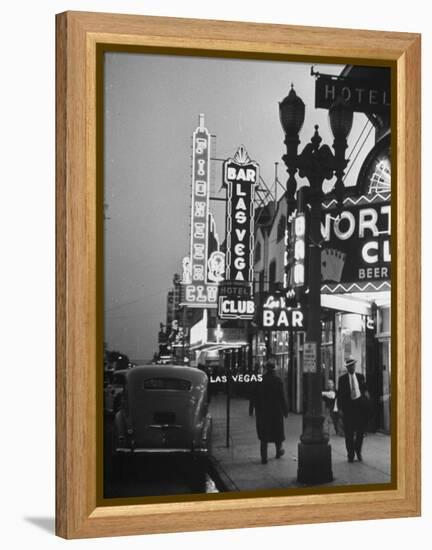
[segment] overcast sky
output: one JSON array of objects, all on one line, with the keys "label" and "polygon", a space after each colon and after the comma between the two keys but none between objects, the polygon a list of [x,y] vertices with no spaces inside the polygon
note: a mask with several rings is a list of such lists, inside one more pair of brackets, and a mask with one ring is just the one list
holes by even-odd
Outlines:
[{"label": "overcast sky", "polygon": [[[227,158],[234,154],[240,144],[245,146],[251,158],[259,163],[261,174],[268,186],[273,186],[275,162],[279,162],[279,178],[285,186],[287,175],[280,157],[284,154],[283,133],[279,122],[278,103],[289,93],[291,82],[306,105],[306,119],[300,136],[302,148],[312,136],[317,123],[324,141],[331,145],[333,140],[329,128],[327,111],[314,108],[314,77],[310,75],[311,64],[139,54],[109,53],[105,60],[105,200],[107,204],[105,230],[105,339],[110,349],[117,349],[135,359],[150,359],[157,348],[157,334],[160,322],[166,322],[166,293],[172,285],[172,277],[175,272],[181,273],[181,260],[189,252],[189,221],[191,194],[191,136],[198,124],[198,113],[205,113],[205,124],[212,136],[212,156]],[[211,170],[211,195],[221,195],[221,162],[214,161]],[[221,242],[224,237],[224,203],[212,201],[210,207],[214,211]],[[366,123],[365,115],[355,114],[353,129],[350,135],[348,153]],[[348,184],[354,184],[362,159],[372,146],[373,132],[348,177]],[[315,65],[314,70],[329,74],[339,74],[343,67],[334,65]]]}]

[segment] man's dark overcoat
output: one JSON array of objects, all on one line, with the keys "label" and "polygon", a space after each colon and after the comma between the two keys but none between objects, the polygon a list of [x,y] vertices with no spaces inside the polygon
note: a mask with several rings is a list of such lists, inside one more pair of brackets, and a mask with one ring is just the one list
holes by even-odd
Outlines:
[{"label": "man's dark overcoat", "polygon": [[254,405],[256,413],[256,425],[258,437],[261,441],[270,442],[280,442],[285,440],[283,417],[288,414],[288,409],[283,390],[283,385],[281,379],[272,372],[264,374],[262,382],[257,383],[254,394]]}]

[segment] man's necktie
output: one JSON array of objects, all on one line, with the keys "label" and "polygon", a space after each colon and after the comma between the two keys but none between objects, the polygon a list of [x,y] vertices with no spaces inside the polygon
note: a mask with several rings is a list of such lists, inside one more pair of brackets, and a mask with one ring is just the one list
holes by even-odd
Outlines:
[{"label": "man's necktie", "polygon": [[355,378],[355,374],[350,374],[350,379],[351,395],[351,399],[354,400],[358,398],[359,396],[358,386],[357,386]]}]

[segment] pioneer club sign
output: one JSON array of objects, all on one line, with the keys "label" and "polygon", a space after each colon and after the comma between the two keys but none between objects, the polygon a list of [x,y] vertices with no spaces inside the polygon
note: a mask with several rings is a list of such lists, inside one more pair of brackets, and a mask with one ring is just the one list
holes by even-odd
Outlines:
[{"label": "pioneer club sign", "polygon": [[193,134],[192,173],[191,227],[190,250],[190,255],[183,259],[183,276],[184,292],[183,303],[190,307],[217,307],[217,285],[214,281],[214,277],[209,280],[208,265],[209,213],[209,203],[210,145],[210,134],[204,126],[204,115],[200,115],[199,126]]},{"label": "pioneer club sign", "polygon": [[[249,289],[250,297],[253,283],[254,218],[254,187],[259,179],[259,165],[250,159],[244,146],[240,146],[234,157],[224,162],[223,172],[224,176],[224,182],[227,188],[226,232],[225,283],[226,288],[232,283],[233,288],[245,287]],[[235,318],[252,319],[254,315],[254,305],[253,300],[239,296],[233,296],[233,292],[224,295],[219,292],[219,317],[224,318]]]}]

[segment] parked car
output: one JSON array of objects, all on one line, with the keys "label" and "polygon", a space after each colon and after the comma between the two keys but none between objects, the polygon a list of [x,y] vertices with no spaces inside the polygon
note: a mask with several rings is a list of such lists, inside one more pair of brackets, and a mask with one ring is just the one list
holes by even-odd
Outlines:
[{"label": "parked car", "polygon": [[195,368],[173,365],[146,365],[136,367],[125,372],[125,386],[121,408],[115,415],[113,437],[113,453],[118,456],[125,453],[185,453],[194,456],[205,456],[210,454],[212,421],[208,409],[208,379],[205,373]]}]

